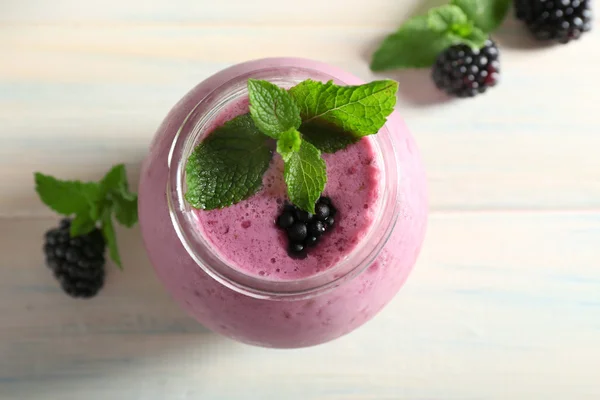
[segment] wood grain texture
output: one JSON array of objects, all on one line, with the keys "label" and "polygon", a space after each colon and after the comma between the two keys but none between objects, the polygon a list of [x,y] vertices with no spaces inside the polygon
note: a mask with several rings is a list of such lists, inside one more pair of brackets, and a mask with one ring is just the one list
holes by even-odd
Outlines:
[{"label": "wood grain texture", "polygon": [[[0,226],[0,399],[107,399],[148,400],[171,399],[349,400],[600,399],[600,176],[599,91],[594,79],[600,60],[600,24],[581,40],[566,46],[536,47],[515,21],[509,19],[495,37],[502,50],[502,83],[487,94],[468,101],[448,101],[433,88],[427,71],[375,74],[368,70],[368,57],[378,42],[423,3],[412,0],[347,0],[287,2],[226,0],[145,1],[7,0],[0,4]],[[138,230],[118,231],[126,270],[121,273],[112,268],[103,294],[89,302],[72,301],[61,293],[44,266],[40,247],[42,234],[55,220],[33,195],[32,172],[38,170],[70,178],[97,178],[114,163],[126,161],[133,182],[154,130],[172,105],[193,85],[226,66],[253,58],[287,55],[312,58],[338,65],[367,80],[390,77],[401,81],[398,108],[417,139],[427,167],[432,214],[424,251],[413,276],[394,302],[365,327],[333,343],[304,350],[270,351],[237,344],[207,332],[178,309],[158,284],[143,252]]]}]

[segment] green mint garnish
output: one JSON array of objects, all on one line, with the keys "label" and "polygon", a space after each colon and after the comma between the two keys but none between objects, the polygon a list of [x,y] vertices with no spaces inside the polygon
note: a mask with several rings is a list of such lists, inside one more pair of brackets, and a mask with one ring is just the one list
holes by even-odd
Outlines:
[{"label": "green mint garnish", "polygon": [[209,134],[195,149],[187,161],[186,168],[187,191],[185,195],[186,200],[194,207],[207,210],[226,207],[245,199],[256,193],[261,186],[263,176],[269,165],[272,155],[272,151],[267,142],[268,138],[264,136],[257,127],[249,114],[244,114],[229,121]]},{"label": "green mint garnish", "polygon": [[449,4],[430,9],[425,15],[418,15],[406,21],[397,31],[386,38],[374,54],[370,66],[371,70],[378,71],[399,68],[425,68],[433,65],[438,55],[452,45],[465,44],[475,49],[481,48],[489,36],[501,23],[505,17],[511,0],[451,0]]},{"label": "green mint garnish", "polygon": [[393,110],[396,103],[397,82],[389,80],[376,81],[358,86],[338,86],[331,82],[325,83],[310,80],[306,80],[290,89],[290,93],[297,102],[302,120],[300,130],[306,139],[322,151],[331,153],[339,150],[367,135],[376,134],[386,122],[386,118]]},{"label": "green mint garnish", "polygon": [[130,227],[136,223],[138,218],[137,209],[137,194],[129,191],[125,166],[120,164],[113,167],[100,182],[86,182],[62,180],[38,172],[34,174],[36,190],[40,198],[46,205],[59,214],[73,218],[70,230],[71,237],[87,234],[100,224],[105,239],[109,248],[109,252],[112,259],[118,266],[122,267],[112,222],[113,214],[122,225]]},{"label": "green mint garnish", "polygon": [[57,213],[64,215],[76,214],[88,208],[88,198],[94,198],[97,194],[100,186],[96,183],[83,183],[79,181],[71,181],[59,180],[51,176],[44,175],[40,173],[35,174],[36,189],[42,201]]},{"label": "green mint garnish", "polygon": [[370,68],[374,71],[379,71],[398,68],[420,68],[432,66],[438,54],[455,43],[454,36],[438,32],[430,28],[428,16],[417,16],[404,23],[396,32],[385,39],[373,56]]},{"label": "green mint garnish", "polygon": [[385,123],[396,102],[397,83],[393,81],[378,81],[358,86],[336,86],[332,82],[324,83],[307,80],[287,91],[269,82],[250,79],[248,85],[250,112],[235,118],[213,131],[195,149],[186,164],[186,199],[193,207],[207,210],[229,206],[250,197],[260,189],[263,176],[271,161],[273,147],[280,154],[284,162],[284,176],[290,201],[303,210],[314,213],[316,202],[324,190],[327,179],[325,162],[320,151],[333,153],[346,147],[367,135],[376,134]]},{"label": "green mint garnish", "polygon": [[315,203],[319,198],[325,186],[327,179],[325,161],[321,158],[321,153],[317,148],[307,141],[302,141],[299,150],[286,153],[282,156],[285,162],[284,177],[288,190],[288,196],[291,202],[300,208],[311,213],[315,213]]},{"label": "green mint garnish", "polygon": [[298,107],[287,91],[267,81],[250,79],[249,78],[248,83],[250,106],[250,113],[256,125],[262,133],[274,139],[278,139],[280,134],[285,131],[292,128],[297,129],[301,123]]},{"label": "green mint garnish", "polygon": [[325,187],[326,177],[325,163],[321,156],[321,152],[310,143],[302,140],[301,135],[297,130],[302,123],[301,114],[292,90],[287,91],[267,81],[248,80],[248,86],[250,105],[250,113],[258,129],[270,137],[277,139],[277,150],[284,160],[284,176],[290,201],[303,210],[313,213],[316,201]]},{"label": "green mint garnish", "polygon": [[101,220],[101,230],[106,241],[111,259],[121,268],[121,260],[116,241],[116,237],[111,216],[111,212],[107,210],[103,212]]}]

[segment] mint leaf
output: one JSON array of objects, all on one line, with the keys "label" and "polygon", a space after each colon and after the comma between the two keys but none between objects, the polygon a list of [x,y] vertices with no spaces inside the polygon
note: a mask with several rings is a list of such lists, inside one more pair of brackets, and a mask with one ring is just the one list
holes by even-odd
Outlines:
[{"label": "mint leaf", "polygon": [[[300,128],[306,139],[323,151],[330,152],[334,149],[338,150],[366,135],[375,134],[380,130],[393,110],[396,103],[397,82],[389,80],[376,81],[358,86],[338,86],[331,82],[324,83],[311,80],[306,80],[290,89],[290,93],[297,102],[303,122]],[[329,138],[318,139],[322,135],[332,135]],[[337,142],[338,146],[331,146]]]},{"label": "mint leaf", "polygon": [[444,5],[446,6],[437,7],[430,10],[427,15],[427,22],[430,29],[436,32],[442,33],[449,32],[464,26],[469,26],[467,16],[460,7],[453,5]]},{"label": "mint leaf", "polygon": [[94,183],[84,183],[77,181],[60,180],[48,175],[43,174],[38,172],[34,175],[37,193],[42,201],[49,207],[58,213],[67,216],[88,210],[96,200],[98,185]]},{"label": "mint leaf", "polygon": [[258,129],[249,114],[244,114],[229,121],[215,130],[197,146],[187,161],[186,168],[186,178],[187,190],[184,198],[194,207],[207,210],[225,207],[238,202],[249,197],[258,191],[262,183],[262,177],[269,165],[272,156],[272,152],[267,143],[267,138]]},{"label": "mint leaf", "polygon": [[136,195],[134,199],[130,199],[122,197],[118,197],[114,198],[112,206],[113,211],[118,222],[123,225],[127,227],[131,227],[137,223],[138,219],[137,197]]},{"label": "mint leaf", "polygon": [[118,250],[116,237],[112,221],[111,214],[110,210],[105,210],[102,216],[102,227],[101,229],[109,250],[109,254],[111,258],[118,267],[122,269],[122,266],[119,252]]},{"label": "mint leaf", "polygon": [[92,231],[96,226],[96,220],[91,217],[90,213],[81,213],[76,215],[71,224],[70,231],[70,236],[73,237],[84,235]]},{"label": "mint leaf", "polygon": [[461,8],[466,15],[468,19],[474,23],[475,27],[479,28],[484,34],[489,34],[499,27],[503,21],[511,4],[511,0],[451,0],[450,3]]},{"label": "mint leaf", "polygon": [[137,195],[134,193],[129,191],[126,169],[123,163],[114,166],[104,177],[101,181],[100,185],[101,185],[103,195],[110,192],[117,194],[122,197],[129,200],[133,200],[137,199]]},{"label": "mint leaf", "polygon": [[430,67],[441,52],[452,45],[456,43],[457,39],[442,32],[435,31],[429,27],[427,15],[414,17],[403,24],[399,30],[385,39],[373,56],[370,67],[374,71],[380,71],[399,68],[421,68]]},{"label": "mint leaf", "polygon": [[293,128],[291,128],[288,130],[283,132],[277,141],[277,152],[283,156],[291,152],[295,152],[299,151],[301,143],[301,139],[300,132]]},{"label": "mint leaf", "polygon": [[327,180],[325,163],[318,149],[308,142],[303,140],[298,151],[285,154],[283,157],[285,163],[284,172],[284,178],[287,186],[288,196],[291,202],[300,208],[311,213],[315,213],[315,204],[324,189]]},{"label": "mint leaf", "polygon": [[301,132],[305,140],[311,143],[321,151],[327,153],[334,153],[345,148],[350,145],[357,142],[362,138],[359,136],[355,136],[346,132],[332,124],[322,124],[309,122],[301,126],[302,132]]},{"label": "mint leaf", "polygon": [[113,190],[121,192],[122,191],[128,191],[128,186],[125,168],[124,164],[119,164],[112,167],[103,178],[101,182],[102,189],[106,191]]},{"label": "mint leaf", "polygon": [[104,200],[103,206],[111,208],[115,214],[118,222],[128,227],[132,226],[136,223],[138,218],[137,209],[137,194],[133,193],[129,191],[125,166],[122,164],[117,164],[105,176],[101,182],[102,197]]},{"label": "mint leaf", "polygon": [[248,79],[248,86],[250,105],[250,113],[257,127],[262,133],[275,139],[279,138],[281,133],[292,128],[297,129],[300,125],[301,121],[297,105],[286,90],[264,80],[260,80]]}]

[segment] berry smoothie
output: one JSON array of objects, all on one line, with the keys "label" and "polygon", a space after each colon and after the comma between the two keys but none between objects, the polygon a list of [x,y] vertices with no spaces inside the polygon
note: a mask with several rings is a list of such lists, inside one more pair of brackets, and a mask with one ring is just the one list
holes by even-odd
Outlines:
[{"label": "berry smoothie", "polygon": [[389,116],[386,124],[377,135],[363,139],[339,152],[324,155],[328,179],[324,194],[329,197],[338,211],[335,225],[303,259],[288,256],[285,235],[274,223],[286,200],[281,158],[275,155],[263,180],[263,186],[257,194],[230,207],[208,211],[191,209],[178,200],[182,189],[177,182],[178,170],[193,147],[178,144],[192,134],[182,127],[192,119],[206,117],[205,134],[224,122],[247,111],[247,95],[230,93],[229,82],[267,74],[274,80],[298,76],[324,81],[334,79],[338,84],[355,85],[364,83],[357,78],[337,68],[315,61],[300,59],[277,58],[253,61],[233,66],[212,76],[190,91],[169,113],[157,133],[142,167],[139,194],[140,223],[147,251],[159,278],[174,299],[196,319],[211,330],[236,340],[259,346],[284,348],[303,347],[323,343],[349,333],[376,315],[395,295],[406,280],[416,261],[425,235],[427,216],[425,178],[417,146],[396,111]]}]

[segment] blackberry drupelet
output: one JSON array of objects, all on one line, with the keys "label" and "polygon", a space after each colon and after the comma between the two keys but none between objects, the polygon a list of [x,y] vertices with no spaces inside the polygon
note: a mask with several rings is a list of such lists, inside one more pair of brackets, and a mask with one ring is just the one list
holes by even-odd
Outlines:
[{"label": "blackberry drupelet", "polygon": [[103,286],[105,278],[105,260],[104,256],[105,246],[105,241],[100,230],[96,228],[88,234],[71,238],[69,233],[71,222],[68,218],[60,222],[60,227],[46,231],[44,249],[47,266],[52,270],[55,277],[59,282],[63,291],[72,297],[89,298],[95,296]]},{"label": "blackberry drupelet", "polygon": [[297,221],[288,229],[287,233],[288,235],[288,239],[292,242],[299,242],[297,243],[303,242],[307,235],[307,224],[301,221]]},{"label": "blackberry drupelet", "polygon": [[498,80],[500,69],[498,48],[492,40],[488,39],[480,50],[474,50],[469,46],[462,44],[452,46],[440,53],[433,67],[432,73],[432,77],[436,86],[450,95],[460,97],[472,97],[484,92],[490,87],[495,86]]},{"label": "blackberry drupelet", "polygon": [[320,237],[326,230],[325,224],[321,221],[317,220],[312,220],[308,225],[308,232],[311,236]]},{"label": "blackberry drupelet", "polygon": [[591,30],[591,26],[592,12],[590,6],[590,0],[515,0],[514,3],[515,14],[517,19],[524,21],[530,32],[539,40],[553,40],[565,44],[572,40],[578,39],[583,33]]},{"label": "blackberry drupelet", "polygon": [[320,202],[315,205],[315,216],[318,220],[323,221],[324,221],[329,217],[330,213],[330,204],[326,204],[322,202]]},{"label": "blackberry drupelet", "polygon": [[308,247],[313,247],[317,245],[323,235],[333,227],[335,221],[333,217],[337,211],[328,197],[321,197],[317,202],[315,206],[315,214],[308,213],[291,204],[285,205],[283,210],[276,220],[276,224],[280,229],[285,230],[288,241],[288,253],[290,257],[299,258],[304,258]]}]

